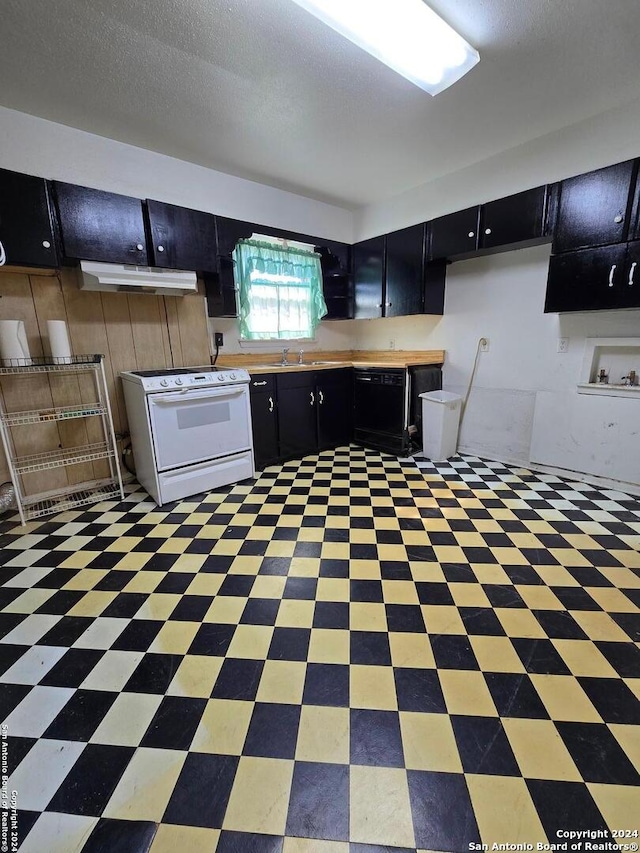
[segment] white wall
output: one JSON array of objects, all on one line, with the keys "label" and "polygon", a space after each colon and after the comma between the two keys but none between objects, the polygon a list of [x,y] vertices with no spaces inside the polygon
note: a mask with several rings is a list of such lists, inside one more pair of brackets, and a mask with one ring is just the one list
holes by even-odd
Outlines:
[{"label": "white wall", "polygon": [[[490,337],[490,351],[482,355],[461,432],[461,448],[472,453],[524,464],[532,462],[640,485],[640,401],[578,395],[576,391],[586,337],[640,336],[640,311],[596,312],[574,315],[544,315],[543,308],[550,248],[546,246],[452,264],[448,269],[444,318],[418,317],[352,322],[355,347],[386,349],[392,341],[397,349],[445,348],[444,386],[464,394],[479,336]],[[385,201],[359,210],[356,219],[356,239],[362,239],[548,182],[640,155],[640,101],[612,110]],[[557,338],[570,337],[569,352],[557,353]]]},{"label": "white wall", "polygon": [[142,198],[151,198],[235,218],[337,240],[351,242],[353,233],[353,215],[351,211],[199,166],[12,110],[0,107],[0,167],[52,179],[56,179]]}]

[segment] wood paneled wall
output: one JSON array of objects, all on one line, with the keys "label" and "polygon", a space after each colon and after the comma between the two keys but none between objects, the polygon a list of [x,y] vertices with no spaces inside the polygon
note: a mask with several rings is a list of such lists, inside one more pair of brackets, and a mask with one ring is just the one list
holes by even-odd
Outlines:
[{"label": "wood paneled wall", "polygon": [[[67,320],[73,353],[101,353],[105,355],[105,370],[116,433],[124,433],[128,427],[119,371],[210,364],[208,332],[203,291],[198,296],[168,297],[139,294],[84,292],[79,289],[78,268],[68,268],[52,273],[3,267],[0,271],[0,319],[21,319],[25,321],[31,357],[48,355],[47,319]],[[1,393],[6,411],[17,411],[95,401],[91,375],[66,376],[1,377]],[[78,420],[14,427],[12,432],[18,454],[27,454],[102,440],[102,431],[97,419]],[[108,475],[104,462],[26,475],[24,483],[27,493],[40,492]],[[8,480],[10,475],[0,446],[0,483]]]}]

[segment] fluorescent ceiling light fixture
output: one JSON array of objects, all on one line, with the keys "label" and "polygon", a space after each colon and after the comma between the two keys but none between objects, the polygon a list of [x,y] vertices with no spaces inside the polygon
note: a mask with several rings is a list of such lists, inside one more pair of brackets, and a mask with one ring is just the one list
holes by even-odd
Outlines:
[{"label": "fluorescent ceiling light fixture", "polygon": [[438,94],[458,80],[480,61],[478,52],[421,0],[293,0],[300,6],[401,75],[432,95]]}]

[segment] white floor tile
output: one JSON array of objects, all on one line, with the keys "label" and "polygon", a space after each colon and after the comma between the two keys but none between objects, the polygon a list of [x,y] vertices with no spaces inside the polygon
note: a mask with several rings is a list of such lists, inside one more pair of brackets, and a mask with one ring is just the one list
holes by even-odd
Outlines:
[{"label": "white floor tile", "polygon": [[68,650],[64,647],[44,646],[33,646],[0,677],[0,682],[33,685],[38,684]]},{"label": "white floor tile", "polygon": [[83,742],[40,739],[32,748],[8,780],[8,790],[16,790],[19,808],[24,810],[43,811],[50,801],[86,746]]},{"label": "white floor tile", "polygon": [[72,688],[36,686],[30,692],[5,720],[9,736],[34,737],[41,737],[44,732],[76,691]]}]

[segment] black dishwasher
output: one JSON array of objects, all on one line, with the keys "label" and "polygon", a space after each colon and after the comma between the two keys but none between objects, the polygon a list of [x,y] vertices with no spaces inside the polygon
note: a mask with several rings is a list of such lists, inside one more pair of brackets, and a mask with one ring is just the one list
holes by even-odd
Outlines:
[{"label": "black dishwasher", "polygon": [[355,368],[354,373],[354,442],[395,455],[405,454],[409,448],[409,441],[407,427],[407,371],[402,368]]}]

